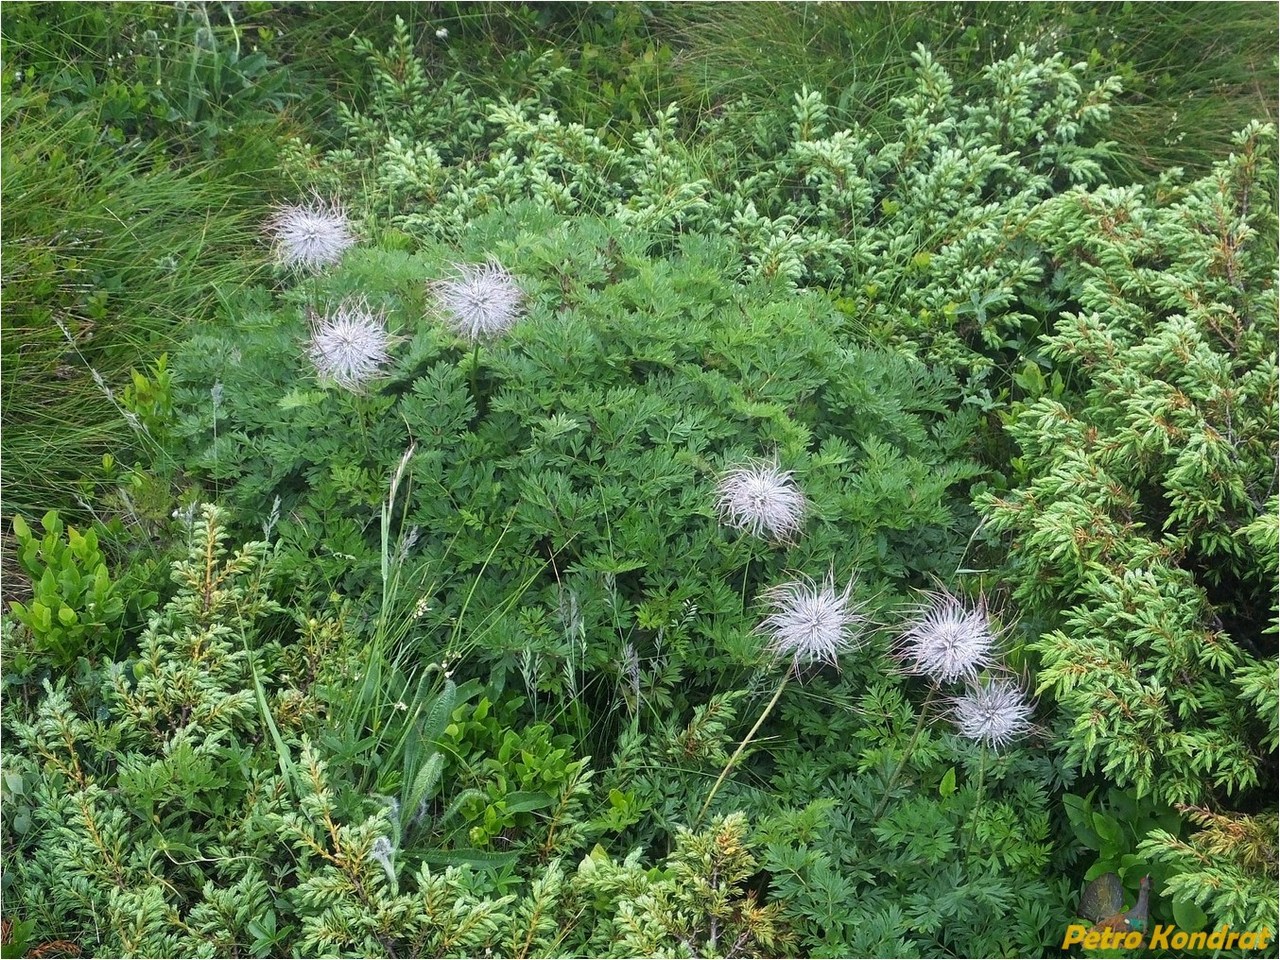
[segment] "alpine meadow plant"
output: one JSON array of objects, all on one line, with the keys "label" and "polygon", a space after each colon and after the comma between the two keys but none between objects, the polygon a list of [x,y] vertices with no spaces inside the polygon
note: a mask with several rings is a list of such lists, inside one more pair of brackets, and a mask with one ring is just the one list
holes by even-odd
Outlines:
[{"label": "alpine meadow plant", "polygon": [[757,539],[767,536],[772,540],[786,542],[792,540],[801,529],[807,506],[806,498],[794,480],[792,471],[782,471],[776,461],[754,461],[732,469],[721,478],[717,488],[717,506],[723,521],[730,527],[746,531]]},{"label": "alpine meadow plant", "polygon": [[[3,815],[5,910],[22,942],[3,951],[46,956],[65,938],[97,956],[1035,956],[1060,939],[1087,874],[1147,872],[1181,926],[1270,921],[1275,911],[1275,638],[1277,391],[1273,130],[1250,125],[1229,160],[1196,184],[1172,172],[1145,188],[1105,182],[1113,77],[1014,43],[967,78],[945,70],[979,51],[917,52],[890,96],[869,76],[830,101],[800,82],[787,102],[736,101],[682,114],[640,75],[591,93],[608,109],[580,109],[604,41],[645,18],[497,8],[481,22],[442,5],[410,25],[378,12],[357,28],[387,26],[389,50],[356,40],[370,73],[321,142],[291,141],[278,177],[312,193],[273,211],[249,250],[253,268],[216,285],[212,319],[123,393],[108,369],[92,378],[155,461],[118,478],[124,505],[135,476],[193,505],[147,531],[181,544],[166,602],[143,591],[114,544],[48,525],[43,559],[21,520],[13,526],[35,594],[5,619]],[[237,85],[271,68],[197,6],[191,76]],[[479,75],[469,46],[568,21],[600,28],[581,50],[516,51],[498,73]],[[58,329],[88,368],[93,327],[123,298],[113,285],[83,299],[63,284],[58,309],[27,324]],[[1104,816],[1089,799],[1105,788],[1133,803]],[[987,604],[994,591],[1018,608],[1016,628]],[[33,305],[60,263],[36,263]],[[60,228],[53,248],[72,254],[87,238]]]},{"label": "alpine meadow plant", "polygon": [[372,309],[363,299],[348,299],[329,309],[322,316],[310,315],[311,336],[307,346],[307,353],[321,382],[334,384],[351,392],[364,392],[382,373],[389,360],[394,339],[388,332],[385,314]]},{"label": "alpine meadow plant", "polygon": [[1033,706],[1027,699],[1022,687],[1013,679],[997,677],[971,683],[967,691],[950,702],[951,716],[961,736],[994,749],[1006,748],[1030,730]]},{"label": "alpine meadow plant", "polygon": [[[880,653],[863,648],[864,629],[877,614],[895,607],[908,582],[955,570],[969,533],[960,485],[974,470],[965,453],[973,412],[953,406],[955,379],[912,358],[837,339],[839,316],[826,296],[794,292],[778,281],[732,279],[732,247],[721,238],[685,237],[672,255],[653,258],[651,237],[591,218],[564,219],[531,205],[478,220],[463,257],[501,236],[498,254],[529,294],[521,335],[487,341],[484,407],[467,385],[468,342],[438,324],[419,324],[386,377],[361,398],[373,411],[363,432],[332,429],[347,414],[340,395],[315,389],[278,362],[298,322],[296,308],[275,309],[258,293],[174,360],[182,428],[197,468],[217,477],[222,497],[247,512],[280,496],[280,562],[315,596],[346,595],[350,622],[377,629],[382,548],[375,535],[385,482],[412,443],[414,450],[398,494],[384,505],[388,527],[424,531],[405,560],[405,584],[423,582],[431,597],[397,643],[403,663],[439,661],[442,641],[476,619],[484,634],[451,669],[524,693],[516,722],[547,723],[582,755],[610,757],[626,743],[672,744],[662,799],[627,800],[634,775],[619,773],[605,791],[612,821],[633,843],[652,843],[646,824],[671,833],[701,808],[714,817],[707,782],[739,772],[752,781],[766,754],[748,749],[792,703],[809,704],[811,688],[839,684],[841,702],[888,669]],[[763,447],[805,476],[805,534],[786,550],[759,551],[754,536],[727,537],[718,499],[724,464],[744,464]],[[426,241],[417,252],[356,249],[318,285],[323,299],[354,289],[387,308],[389,325],[409,330],[425,313],[419,292],[459,260],[459,249]],[[480,779],[488,800],[459,808],[467,833],[499,853],[529,829],[527,811],[514,812],[494,779]],[[739,730],[732,711],[747,675],[769,684],[751,730]],[[212,382],[227,386],[216,448],[204,411]],[[697,717],[684,740],[666,735],[667,717]],[[788,584],[774,609],[757,612],[771,584]],[[860,571],[857,585],[834,581],[836,564]],[[623,686],[637,709],[614,708]],[[756,630],[772,614],[777,630]]]},{"label": "alpine meadow plant", "polygon": [[317,195],[308,202],[280,206],[266,222],[266,229],[277,262],[286,267],[312,272],[338,264],[347,250],[357,243],[357,238],[343,206],[337,200],[326,200]]},{"label": "alpine meadow plant", "polygon": [[[309,599],[336,597],[357,651],[386,634],[389,556],[410,598],[386,657],[404,676],[325,677],[330,696],[354,689],[380,710],[305,750],[307,815],[289,824],[297,854],[321,874],[300,895],[314,907],[341,885],[333,915],[382,917],[398,950],[438,944],[418,905],[449,901],[482,915],[459,949],[493,948],[516,897],[511,953],[583,943],[555,916],[598,917],[611,901],[574,882],[556,860],[598,846],[579,871],[612,870],[609,851],[663,846],[704,860],[713,922],[660,884],[626,940],[634,952],[729,951],[725,924],[762,920],[753,950],[794,940],[806,954],[1005,955],[1041,950],[1071,914],[1074,842],[1055,833],[1054,794],[1084,767],[1064,740],[1057,754],[1031,737],[1032,698],[1003,673],[1001,639],[985,605],[930,593],[888,651],[868,638],[921,585],[955,575],[975,539],[974,477],[1023,511],[991,525],[1011,532],[1011,584],[1026,634],[1078,628],[1070,545],[1047,546],[1033,516],[1070,499],[1026,490],[1073,439],[1091,457],[1087,429],[1054,433],[1056,408],[1001,418],[1016,387],[1029,404],[1075,400],[1109,355],[1101,341],[1076,354],[1040,336],[1081,310],[1161,317],[1180,288],[1162,282],[1135,313],[1109,301],[1114,250],[1084,262],[1055,226],[1070,223],[1079,244],[1094,212],[1139,200],[1102,186],[1097,133],[1116,86],[1078,66],[1021,52],[989,67],[970,102],[924,51],[910,91],[893,103],[899,138],[834,127],[823,99],[802,89],[788,109],[746,115],[732,105],[694,124],[666,110],[631,142],[560,120],[553,108],[554,70],[542,63],[514,102],[437,80],[402,25],[385,56],[365,44],[378,96],[339,110],[344,142],[326,153],[298,145],[295,174],[387,217],[379,245],[350,250],[293,290],[245,289],[173,362],[183,467],[246,518],[279,501],[278,561]],[[359,295],[407,342],[312,330],[309,352],[319,380],[362,391],[360,431],[337,429],[350,405],[280,360],[304,299],[349,307]],[[1084,710],[1070,690],[1097,678],[1068,673],[1051,642],[1036,636],[1024,645],[1044,711]],[[735,887],[748,840],[736,812],[760,825],[768,909]],[[378,948],[367,929],[309,919],[304,946],[326,952]],[[1177,461],[1169,513],[1201,530],[1193,462]],[[451,709],[425,709],[415,663],[446,673]],[[976,465],[1011,439],[1025,448],[1011,476]],[[1249,549],[1263,533],[1233,484],[1226,487]],[[1253,703],[1267,700],[1260,670],[1233,678]],[[358,755],[367,741],[398,761],[385,773]],[[1243,298],[1239,342],[1267,310]],[[1239,560],[1233,533],[1202,555]],[[209,385],[224,383],[226,402],[208,421]],[[434,873],[465,858],[494,872]],[[1134,447],[1144,467],[1174,450]],[[1092,516],[1073,505],[1071,542]],[[1141,334],[1122,328],[1112,344],[1130,350]],[[1156,345],[1133,358],[1158,367]],[[930,704],[950,693],[947,721]],[[1090,425],[1112,431],[1122,412]]]},{"label": "alpine meadow plant", "polygon": [[475,343],[504,335],[520,318],[523,311],[523,294],[514,277],[494,259],[482,264],[455,264],[452,268],[454,275],[431,284],[438,307],[447,325],[466,340]]},{"label": "alpine meadow plant", "polygon": [[832,574],[822,581],[794,580],[771,588],[763,595],[773,610],[761,623],[759,629],[768,639],[768,648],[772,655],[788,662],[797,673],[804,667],[813,664],[839,665],[839,657],[865,642],[862,632],[869,621],[852,595],[855,581],[851,578],[842,590],[836,587]]},{"label": "alpine meadow plant", "polygon": [[[821,579],[836,557],[876,582],[955,568],[964,534],[949,491],[974,469],[963,453],[969,412],[945,409],[955,381],[912,359],[835,340],[836,315],[826,297],[793,294],[766,280],[746,287],[725,276],[726,243],[690,236],[677,255],[655,260],[643,252],[650,239],[634,230],[620,239],[606,221],[568,221],[527,206],[476,223],[477,236],[510,236],[504,256],[531,292],[523,336],[496,339],[485,347],[487,405],[481,411],[467,385],[467,346],[436,325],[418,325],[383,385],[369,387],[369,431],[357,436],[331,428],[342,407],[281,370],[278,353],[297,323],[292,310],[274,314],[262,305],[235,310],[238,320],[203,335],[175,363],[176,393],[205,404],[209,382],[227,385],[217,447],[198,404],[182,422],[199,469],[218,470],[224,496],[246,507],[281,496],[280,536],[310,556],[309,539],[324,528],[328,548],[298,571],[309,578],[325,572],[359,595],[379,565],[364,507],[381,501],[380,483],[412,442],[411,486],[395,505],[396,522],[425,531],[412,562],[437,563],[448,584],[421,622],[423,632],[456,616],[472,590],[475,609],[495,611],[495,635],[478,653],[491,667],[545,694],[613,682],[629,643],[642,672],[664,677],[653,696],[676,696],[684,672],[732,670],[760,661],[749,602],[790,569]],[[754,556],[752,538],[726,538],[717,507],[718,463],[742,463],[764,445],[804,470],[809,511],[805,538],[789,550]],[[353,252],[324,282],[324,297],[354,288],[387,307],[389,324],[410,330],[423,313],[415,292],[458,260],[457,250],[433,244],[415,254],[367,249]],[[857,614],[841,588],[832,587],[827,607]],[[498,616],[513,590],[530,583],[518,610]],[[360,559],[343,566],[337,551]],[[693,641],[709,630],[713,643]]]},{"label": "alpine meadow plant", "polygon": [[925,603],[917,609],[901,630],[897,650],[898,655],[911,673],[927,677],[936,685],[975,680],[980,672],[994,664],[997,653],[995,632],[992,627],[984,599],[972,608],[950,593],[945,591],[928,594]]},{"label": "alpine meadow plant", "polygon": [[819,584],[807,579],[789,581],[766,590],[762,597],[773,610],[758,626],[757,631],[768,638],[768,651],[773,658],[791,661],[772,697],[753,726],[728,760],[703,804],[698,819],[706,814],[719,788],[780,699],[792,675],[799,676],[802,668],[813,664],[839,666],[839,656],[865,642],[862,632],[868,622],[860,604],[852,598],[856,578],[851,577],[843,590],[837,591],[833,572]]}]

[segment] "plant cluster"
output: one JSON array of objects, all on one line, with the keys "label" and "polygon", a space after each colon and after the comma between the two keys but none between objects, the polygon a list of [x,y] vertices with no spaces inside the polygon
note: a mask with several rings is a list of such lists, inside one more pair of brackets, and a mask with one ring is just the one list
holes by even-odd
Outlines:
[{"label": "plant cluster", "polygon": [[1264,777],[1265,755],[1275,749],[1277,717],[1266,709],[1274,694],[1276,645],[1274,617],[1277,423],[1277,326],[1272,248],[1276,231],[1271,130],[1258,125],[1241,133],[1237,152],[1207,179],[1151,197],[1138,188],[1069,192],[1047,204],[1038,230],[1077,309],[1063,312],[1045,350],[1072,388],[1014,405],[1007,429],[1021,449],[1010,489],[980,498],[992,531],[1009,532],[1014,598],[1044,614],[1045,630],[1029,644],[1040,658],[1038,689],[1051,691],[1071,725],[1062,742],[1071,760],[1165,802],[1193,803],[1241,796]]},{"label": "plant cluster", "polygon": [[[151,242],[190,232],[182,214],[208,198],[172,159],[220,152],[262,126],[304,70],[282,59],[272,25],[288,17],[262,7],[182,6],[175,29],[190,72],[133,92],[128,79],[159,64],[171,24],[152,9],[121,35],[117,7],[55,22],[110,33],[126,55],[20,80],[6,62],[5,160],[47,154],[49,181],[17,179],[23,205],[95,170],[65,205],[67,227],[25,212],[32,243],[7,287],[28,369],[82,368],[103,411],[123,426],[77,491],[84,510],[120,513],[158,549],[177,543],[161,604],[155,562],[128,560],[121,519],[9,524],[31,592],[3,619],[5,951],[85,949],[124,956],[1041,956],[1104,884],[1111,896],[1150,888],[1152,917],[1184,928],[1275,923],[1277,430],[1274,130],[1246,126],[1233,154],[1199,181],[1111,182],[1117,148],[1104,140],[1120,90],[1094,67],[1013,40],[965,73],[987,35],[935,55],[918,51],[881,110],[855,108],[841,80],[687,108],[689,74],[645,24],[697,23],[701,14],[401,7],[362,14],[375,36],[350,43],[326,10],[305,42],[341,44],[332,130],[310,127],[288,143],[276,206],[224,207],[164,296],[134,296]],[[109,350],[131,313],[182,314],[182,340],[154,359]],[[119,190],[139,211],[117,263],[82,213]],[[599,62],[549,36],[637,44]],[[58,154],[45,108],[60,95],[73,154]],[[77,101],[126,99],[103,129]],[[44,405],[5,376],[5,420],[15,402]],[[24,464],[23,496],[38,500],[39,461]],[[55,277],[82,250],[84,286]],[[505,65],[475,49],[516,44]],[[597,79],[621,94],[609,104],[590,88]]]},{"label": "plant cluster", "polygon": [[[95,532],[91,530],[82,535],[73,526],[66,529],[54,510],[43,518],[44,537],[38,539],[21,516],[14,518],[14,530],[18,545],[18,562],[33,584],[33,595],[28,603],[13,601],[12,615],[29,630],[37,653],[46,656],[57,666],[66,667],[88,650],[90,638],[107,640],[118,639],[117,624],[124,614],[124,604],[116,584],[112,582]],[[68,535],[65,543],[62,537],[65,528]]]},{"label": "plant cluster", "polygon": [[962,104],[951,77],[925,50],[918,51],[914,87],[893,101],[893,117],[902,135],[886,143],[857,124],[833,131],[828,104],[813,90],[797,93],[790,116],[732,107],[701,122],[695,151],[680,134],[675,107],[666,109],[630,143],[615,143],[605,131],[562,121],[544,102],[557,73],[547,60],[532,65],[536,92],[515,101],[478,95],[455,81],[436,82],[401,22],[386,54],[366,46],[381,96],[362,111],[341,107],[345,143],[325,154],[300,143],[293,158],[300,177],[327,190],[362,185],[371,210],[390,210],[389,223],[413,238],[457,240],[478,216],[524,201],[564,214],[604,214],[630,229],[647,228],[660,246],[668,234],[695,231],[732,238],[742,275],[836,287],[851,318],[881,340],[984,375],[1006,350],[1028,345],[1042,326],[1046,305],[1019,302],[1044,276],[1023,232],[1036,204],[1069,183],[1094,181],[1107,148],[1092,131],[1107,120],[1115,79],[1090,79],[1084,64],[1070,65],[1060,57],[1038,60],[1025,50],[990,66]]},{"label": "plant cluster", "polygon": [[[92,937],[99,951],[125,956],[267,956],[292,946],[311,954],[471,956],[490,950],[509,957],[557,952],[614,956],[651,955],[707,944],[725,956],[757,956],[786,941],[777,906],[760,906],[743,884],[756,870],[746,823],[739,814],[681,836],[663,866],[645,869],[636,854],[617,864],[597,848],[570,874],[556,856],[533,868],[527,894],[501,894],[499,880],[455,865],[437,869],[391,841],[401,835],[390,808],[368,796],[359,815],[343,818],[341,797],[311,739],[326,708],[270,625],[280,608],[269,599],[270,546],[256,541],[229,553],[220,511],[208,505],[191,518],[187,558],[174,564],[175,594],[143,634],[136,658],[104,663],[89,682],[49,684],[30,718],[6,718],[20,749],[5,756],[5,829],[11,842],[5,873],[21,912],[42,934],[76,943]],[[531,761],[529,751],[542,732],[527,731],[523,749],[499,728],[483,728],[486,741],[457,729],[483,726],[460,715],[442,734],[441,749],[465,738],[505,764],[516,749],[541,788],[549,786],[560,750]],[[539,833],[546,856],[582,848],[584,825],[572,805],[560,813],[561,836]]]}]

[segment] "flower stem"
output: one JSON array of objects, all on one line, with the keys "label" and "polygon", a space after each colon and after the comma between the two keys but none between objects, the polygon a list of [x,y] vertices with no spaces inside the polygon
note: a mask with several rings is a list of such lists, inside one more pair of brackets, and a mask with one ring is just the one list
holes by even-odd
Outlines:
[{"label": "flower stem", "polygon": [[791,676],[789,670],[783,677],[772,698],[751,729],[730,758],[713,786],[698,815],[696,822],[701,822],[718,790],[728,774],[740,757],[778,701]]},{"label": "flower stem", "polygon": [[478,360],[480,349],[480,342],[478,338],[475,342],[472,358],[470,374],[470,385],[473,398],[478,410],[480,401],[479,400],[477,383],[478,365]]},{"label": "flower stem", "polygon": [[985,781],[985,764],[987,752],[985,744],[980,746],[980,756],[977,786],[974,804],[973,818],[970,824],[969,834],[965,846],[966,853],[971,852],[974,841],[976,837],[979,813]]},{"label": "flower stem", "polygon": [[931,688],[920,708],[917,722],[912,736],[901,759],[892,774],[883,795],[871,817],[872,822],[878,820],[885,808],[890,798],[891,792],[913,751],[925,724],[928,708],[938,688],[935,684]]}]

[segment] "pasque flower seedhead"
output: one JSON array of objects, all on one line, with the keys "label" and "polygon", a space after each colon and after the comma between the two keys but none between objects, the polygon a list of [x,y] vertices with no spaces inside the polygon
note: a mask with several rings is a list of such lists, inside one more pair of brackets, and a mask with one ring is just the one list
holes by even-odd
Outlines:
[{"label": "pasque flower seedhead", "polygon": [[313,271],[338,263],[348,249],[356,243],[357,238],[342,206],[337,202],[316,197],[306,203],[280,206],[267,222],[267,231],[272,241],[276,258],[282,265]]},{"label": "pasque flower seedhead", "polygon": [[938,684],[949,683],[959,680],[974,681],[980,672],[993,664],[996,647],[996,638],[983,600],[972,609],[949,592],[931,593],[902,630],[896,650],[898,656],[912,673],[926,676]]},{"label": "pasque flower seedhead", "polygon": [[491,260],[482,265],[458,264],[454,266],[456,276],[435,282],[432,286],[438,304],[448,325],[461,336],[473,342],[497,337],[507,332],[523,315],[523,293],[512,275],[496,261]]},{"label": "pasque flower seedhead", "polygon": [[369,308],[363,300],[346,300],[322,316],[312,315],[311,338],[308,345],[308,353],[320,379],[354,392],[362,392],[372,380],[376,379],[389,359],[394,339],[387,331],[385,317]]},{"label": "pasque flower seedhead", "polygon": [[868,621],[852,594],[854,583],[853,579],[841,590],[837,590],[832,577],[828,576],[823,582],[815,583],[806,579],[795,580],[771,588],[764,595],[774,610],[759,626],[759,630],[768,636],[771,652],[780,657],[790,657],[796,668],[815,662],[838,665],[838,656],[843,652],[860,646],[863,641],[861,631]]},{"label": "pasque flower seedhead", "polygon": [[747,531],[755,537],[767,537],[779,541],[791,541],[801,528],[807,508],[807,499],[794,481],[792,471],[783,471],[775,461],[751,461],[723,475],[717,487],[717,509],[724,523],[733,528]]},{"label": "pasque flower seedhead", "polygon": [[965,694],[951,700],[952,719],[962,736],[993,748],[1005,747],[1030,730],[1033,707],[1019,683],[1009,678],[995,678],[987,681],[972,683]]}]

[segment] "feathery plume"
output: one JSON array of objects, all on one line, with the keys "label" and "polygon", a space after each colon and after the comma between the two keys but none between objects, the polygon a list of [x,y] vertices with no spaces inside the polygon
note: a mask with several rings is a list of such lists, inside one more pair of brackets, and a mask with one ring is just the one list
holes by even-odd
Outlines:
[{"label": "feathery plume", "polygon": [[449,326],[460,335],[473,342],[500,336],[509,330],[522,316],[523,294],[512,275],[496,261],[491,260],[481,265],[455,264],[456,276],[432,284],[435,296]]},{"label": "feathery plume", "polygon": [[852,596],[854,582],[852,578],[842,591],[837,591],[832,576],[828,576],[822,583],[815,583],[807,579],[791,581],[771,588],[763,595],[775,610],[757,628],[769,636],[771,650],[776,656],[791,656],[795,668],[814,662],[838,665],[838,654],[862,644],[861,629],[869,622]]},{"label": "feathery plume", "polygon": [[1033,708],[1020,685],[1011,679],[997,678],[983,683],[973,683],[965,694],[951,700],[952,719],[961,735],[967,738],[997,749],[1006,746],[1030,730]]},{"label": "feathery plume", "polygon": [[315,196],[309,203],[286,205],[278,208],[267,222],[266,229],[272,241],[276,259],[285,266],[312,271],[338,263],[348,249],[356,243],[356,237],[342,206],[337,201],[327,201]]},{"label": "feathery plume", "polygon": [[389,359],[393,339],[386,329],[384,316],[371,310],[363,300],[346,300],[322,317],[312,316],[312,334],[308,347],[308,353],[321,380],[331,382],[352,392],[362,392],[368,383],[380,375],[383,366]]},{"label": "feathery plume", "polygon": [[807,507],[807,500],[794,481],[792,471],[783,471],[775,461],[751,461],[745,465],[732,469],[723,475],[717,487],[717,509],[724,523],[733,528],[745,530],[757,537],[768,536],[777,541],[790,541],[801,528]]},{"label": "feathery plume", "polygon": [[980,672],[993,664],[996,640],[983,600],[974,610],[969,608],[958,598],[946,591],[927,594],[927,602],[921,605],[901,633],[896,652],[911,672],[929,677],[938,685],[959,680],[975,681]]}]

